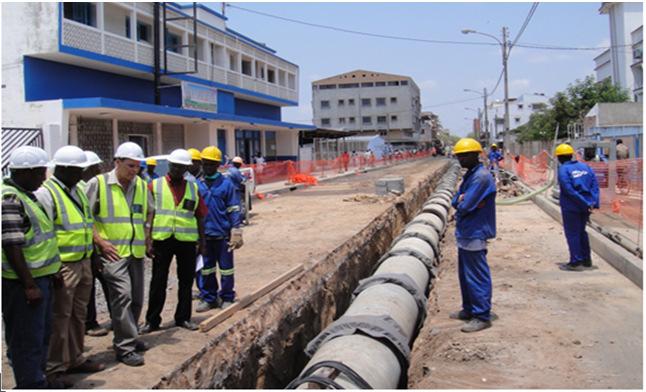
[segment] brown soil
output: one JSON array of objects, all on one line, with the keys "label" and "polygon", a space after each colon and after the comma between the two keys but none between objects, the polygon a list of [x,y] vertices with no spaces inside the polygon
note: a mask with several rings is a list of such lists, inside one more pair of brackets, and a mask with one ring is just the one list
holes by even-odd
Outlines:
[{"label": "brown soil", "polygon": [[[374,180],[386,175],[400,175],[404,177],[407,190],[417,186],[419,182],[443,165],[445,160],[426,160],[402,164],[394,167],[322,183],[315,187],[279,195],[272,199],[254,203],[251,225],[244,228],[245,245],[236,254],[236,291],[240,299],[300,263],[310,266],[317,263],[366,226],[395,203],[396,199],[392,197],[369,197],[365,195],[374,195]],[[107,365],[107,370],[94,374],[65,376],[75,383],[76,388],[135,389],[148,388],[156,384],[188,358],[203,348],[208,341],[248,315],[253,306],[238,313],[207,333],[191,332],[173,326],[172,317],[176,300],[174,268],[172,264],[167,300],[163,315],[162,330],[141,337],[152,347],[145,355],[146,364],[138,368],[132,368],[116,362],[111,347],[112,333],[102,338],[85,337],[86,355]],[[3,389],[13,387],[10,368],[3,354]],[[193,321],[200,322],[215,312],[194,314]],[[243,339],[248,331],[241,330],[238,339]],[[107,314],[99,315],[99,320],[107,320]],[[150,284],[147,276],[145,295]]]},{"label": "brown soil", "polygon": [[490,243],[488,257],[493,279],[493,309],[499,318],[490,329],[471,334],[460,333],[462,322],[448,319],[448,313],[460,308],[461,300],[457,275],[456,250],[452,227],[447,231],[440,277],[436,282],[428,305],[429,317],[415,343],[409,375],[409,388],[424,389],[540,388],[579,389],[641,389],[643,381],[642,291],[600,258],[593,254],[593,262],[599,269],[582,272],[563,272],[555,264],[567,260],[567,248],[561,226],[529,201],[515,206],[498,206],[497,211],[498,238]]}]

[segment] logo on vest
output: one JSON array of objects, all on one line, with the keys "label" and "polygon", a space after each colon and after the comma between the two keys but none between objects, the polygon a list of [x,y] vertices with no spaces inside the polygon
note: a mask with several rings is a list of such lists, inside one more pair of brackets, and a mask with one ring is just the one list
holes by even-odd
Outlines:
[{"label": "logo on vest", "polygon": [[585,170],[575,170],[571,172],[571,174],[574,179],[579,178],[588,174],[589,173]]}]

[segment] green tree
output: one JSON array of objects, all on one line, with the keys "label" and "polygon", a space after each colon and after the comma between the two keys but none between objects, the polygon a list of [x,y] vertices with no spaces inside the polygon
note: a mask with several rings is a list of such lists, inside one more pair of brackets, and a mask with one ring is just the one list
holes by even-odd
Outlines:
[{"label": "green tree", "polygon": [[544,140],[550,140],[554,138],[554,131],[559,123],[559,138],[566,137],[568,124],[573,123],[581,123],[588,112],[596,103],[625,102],[629,100],[628,92],[613,84],[607,79],[599,83],[595,82],[595,78],[591,75],[582,80],[576,80],[574,84],[569,84],[565,91],[558,92],[550,100],[551,108],[532,114],[528,123],[514,130],[519,141]]}]

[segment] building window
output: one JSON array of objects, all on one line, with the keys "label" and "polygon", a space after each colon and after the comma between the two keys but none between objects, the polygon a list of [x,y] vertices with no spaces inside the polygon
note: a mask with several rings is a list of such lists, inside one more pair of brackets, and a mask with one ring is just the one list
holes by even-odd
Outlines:
[{"label": "building window", "polygon": [[396,104],[397,102],[397,98],[395,97],[391,97],[390,99],[390,103],[392,104]]},{"label": "building window", "polygon": [[321,121],[322,126],[329,126],[330,124],[330,119],[328,118],[322,118]]},{"label": "building window", "polygon": [[380,124],[385,124],[387,120],[386,121],[387,117],[385,116],[378,116],[377,119],[377,123]]},{"label": "building window", "polygon": [[386,83],[384,82],[377,82],[376,81],[375,86],[380,87],[386,86]]},{"label": "building window", "polygon": [[346,121],[346,119],[344,118],[339,118],[338,121],[339,125],[345,125]]},{"label": "building window", "polygon": [[249,60],[243,59],[242,62],[242,71],[241,69],[242,74],[249,76],[253,75],[252,74],[252,72],[251,61]]},{"label": "building window", "polygon": [[355,100],[353,99],[348,99],[348,105],[350,106],[354,106],[355,104]]},{"label": "building window", "polygon": [[380,97],[376,98],[376,106],[386,106],[386,98],[378,98]]},{"label": "building window", "polygon": [[267,82],[275,84],[276,82],[276,74],[274,70],[272,69],[267,69]]},{"label": "building window", "polygon": [[67,19],[90,26],[96,27],[96,6],[94,3],[84,2],[77,2],[73,3],[65,2],[64,5],[64,17]]},{"label": "building window", "polygon": [[151,43],[151,26],[148,24],[141,22],[137,21],[137,40],[139,41],[143,41],[149,43]]},{"label": "building window", "polygon": [[321,103],[321,109],[329,109],[330,107],[330,101],[326,100],[322,100]]},{"label": "building window", "polygon": [[400,85],[403,86],[408,85],[408,81],[400,81]]},{"label": "building window", "polygon": [[355,124],[355,117],[349,117],[348,120],[349,123],[351,124]]},{"label": "building window", "polygon": [[345,101],[343,99],[339,99],[337,104],[340,108],[341,107],[345,106]]},{"label": "building window", "polygon": [[361,87],[374,87],[374,83],[370,82],[365,82],[367,83],[361,83]]},{"label": "building window", "polygon": [[167,31],[166,38],[166,43],[165,43],[167,50],[171,51],[175,53],[180,53],[180,50],[181,40],[180,36],[169,31]]},{"label": "building window", "polygon": [[359,87],[359,84],[357,83],[350,83],[346,84],[339,84],[338,87],[341,88],[345,89],[350,88],[355,88]]},{"label": "building window", "polygon": [[371,117],[369,116],[363,116],[362,119],[362,123],[365,124],[371,124],[372,122]]},{"label": "building window", "polygon": [[522,110],[523,109],[523,105],[521,104],[519,104],[518,107],[519,110]]},{"label": "building window", "polygon": [[320,85],[319,88],[320,90],[331,89],[335,89],[338,87],[334,84],[329,84],[325,85]]},{"label": "building window", "polygon": [[398,119],[399,118],[395,115],[391,115],[391,122],[396,122]]},{"label": "building window", "polygon": [[390,81],[386,84],[388,84],[388,86],[397,86],[399,85],[399,81]]},{"label": "building window", "polygon": [[229,53],[229,67],[231,71],[237,71],[238,69],[237,55],[234,53]]},{"label": "building window", "polygon": [[131,38],[130,23],[130,17],[128,16],[126,16],[125,21],[125,34],[126,38]]},{"label": "building window", "polygon": [[519,118],[521,117],[517,117],[514,119],[516,123],[519,123],[521,119]]},{"label": "building window", "polygon": [[371,99],[369,98],[363,98],[361,99],[362,107],[367,107],[371,106]]}]

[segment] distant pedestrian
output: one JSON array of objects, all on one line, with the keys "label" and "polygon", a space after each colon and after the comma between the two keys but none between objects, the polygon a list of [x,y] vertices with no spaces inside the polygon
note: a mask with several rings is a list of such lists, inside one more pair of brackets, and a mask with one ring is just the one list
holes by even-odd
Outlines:
[{"label": "distant pedestrian", "polygon": [[487,240],[495,238],[496,234],[496,216],[495,205],[496,189],[494,179],[479,161],[479,157],[483,150],[479,142],[470,138],[462,138],[455,144],[454,152],[461,166],[468,170],[464,175],[458,191],[452,201],[452,205],[456,210],[456,227],[455,232],[458,248],[458,269],[460,285],[462,296],[462,310],[450,314],[450,318],[468,321],[466,325],[460,329],[464,332],[474,332],[491,327],[492,316],[491,307],[492,288],[491,275],[487,260]]},{"label": "distant pedestrian", "polygon": [[155,158],[148,158],[145,162],[146,170],[144,173],[144,177],[143,177],[146,182],[149,183],[153,180],[159,178],[159,176],[155,171],[157,164],[157,162]]},{"label": "distant pedestrian", "polygon": [[563,226],[570,254],[569,262],[560,264],[559,269],[570,271],[581,271],[592,266],[590,245],[586,229],[587,223],[593,210],[599,208],[599,188],[595,173],[587,164],[572,159],[575,152],[569,144],[562,144],[556,147],[555,153],[560,163],[558,178],[560,190],[559,201],[561,208]]},{"label": "distant pedestrian", "polygon": [[197,181],[197,179],[201,178],[203,174],[202,169],[202,165],[201,152],[197,149],[191,148],[187,150],[191,156],[192,161],[192,165],[190,166],[185,174],[185,179],[188,181]]},{"label": "distant pedestrian", "polygon": [[342,154],[341,159],[341,163],[344,171],[347,173],[350,160],[350,156],[348,152],[346,151]]},{"label": "distant pedestrian", "polygon": [[617,139],[616,142],[616,154],[617,160],[622,160],[631,158],[630,157],[629,150],[628,146],[624,144],[622,139]]},{"label": "distant pedestrian", "polygon": [[254,157],[254,161],[256,165],[256,172],[261,175],[263,171],[266,164],[265,158],[263,157],[259,151],[258,151]]}]

